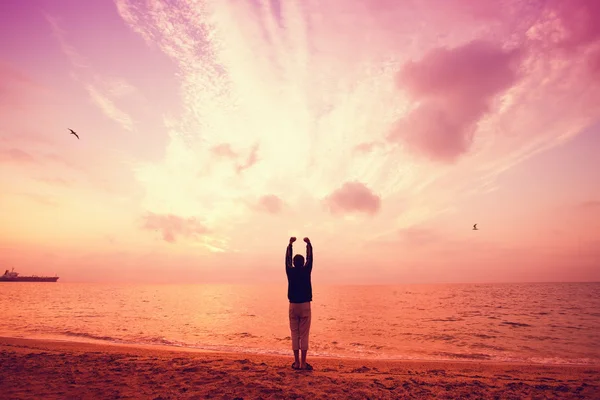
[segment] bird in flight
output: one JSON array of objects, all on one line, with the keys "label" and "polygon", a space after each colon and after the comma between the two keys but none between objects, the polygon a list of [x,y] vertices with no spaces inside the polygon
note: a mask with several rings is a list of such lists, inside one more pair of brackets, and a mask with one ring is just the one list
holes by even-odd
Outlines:
[{"label": "bird in flight", "polygon": [[473,230],[478,230],[477,225],[478,224],[474,224],[473,226]]},{"label": "bird in flight", "polygon": [[73,136],[77,137],[78,140],[79,138],[79,137],[77,133],[71,129],[69,127],[70,134],[75,135]]}]

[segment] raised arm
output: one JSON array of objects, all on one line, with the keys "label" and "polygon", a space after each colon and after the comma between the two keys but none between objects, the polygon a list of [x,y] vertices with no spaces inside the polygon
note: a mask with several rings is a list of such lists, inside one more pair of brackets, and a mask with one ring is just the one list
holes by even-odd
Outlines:
[{"label": "raised arm", "polygon": [[309,238],[307,237],[303,239],[306,243],[306,260],[305,267],[309,269],[310,270],[312,270],[313,262],[313,252],[312,245]]},{"label": "raised arm", "polygon": [[289,243],[286,250],[286,255],[285,260],[286,270],[290,268],[292,268],[292,255],[293,253],[292,244],[296,239],[295,237],[291,237],[289,241]]}]

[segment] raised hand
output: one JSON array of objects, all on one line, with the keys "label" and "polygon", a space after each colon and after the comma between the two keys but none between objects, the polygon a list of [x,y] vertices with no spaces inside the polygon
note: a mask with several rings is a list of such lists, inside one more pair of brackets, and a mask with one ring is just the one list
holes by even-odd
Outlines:
[{"label": "raised hand", "polygon": [[310,239],[307,237],[306,237],[302,240],[308,244],[310,243]]},{"label": "raised hand", "polygon": [[296,241],[296,237],[290,237],[289,243],[291,244]]}]

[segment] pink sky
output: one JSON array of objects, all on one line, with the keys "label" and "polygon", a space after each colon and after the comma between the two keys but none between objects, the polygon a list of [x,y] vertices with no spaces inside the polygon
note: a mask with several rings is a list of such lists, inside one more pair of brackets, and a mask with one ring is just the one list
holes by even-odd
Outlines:
[{"label": "pink sky", "polygon": [[[485,2],[478,0],[428,0],[399,2],[394,0],[272,1],[145,1],[13,0],[0,5],[0,268],[14,268],[24,274],[59,274],[61,281],[228,282],[283,281],[284,250],[290,235],[312,238],[315,250],[314,283],[400,283],[600,280],[600,2],[595,0]],[[81,141],[67,133],[70,127],[79,133]],[[294,252],[305,252],[301,241]]]}]

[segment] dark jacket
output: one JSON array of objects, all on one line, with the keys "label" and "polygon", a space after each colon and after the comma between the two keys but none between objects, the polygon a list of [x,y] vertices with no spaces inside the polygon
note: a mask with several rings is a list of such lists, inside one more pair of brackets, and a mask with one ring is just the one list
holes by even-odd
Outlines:
[{"label": "dark jacket", "polygon": [[292,257],[292,244],[290,243],[287,248],[285,261],[286,269],[286,273],[288,281],[288,298],[291,303],[297,303],[312,302],[312,294],[311,275],[313,263],[313,255],[311,243],[307,243],[306,261],[304,266],[298,268],[293,266]]}]

